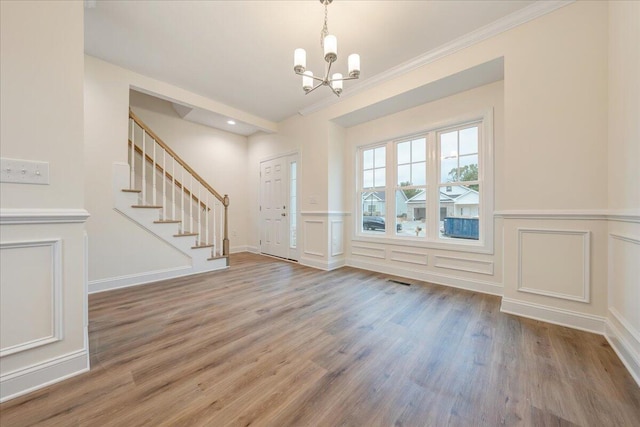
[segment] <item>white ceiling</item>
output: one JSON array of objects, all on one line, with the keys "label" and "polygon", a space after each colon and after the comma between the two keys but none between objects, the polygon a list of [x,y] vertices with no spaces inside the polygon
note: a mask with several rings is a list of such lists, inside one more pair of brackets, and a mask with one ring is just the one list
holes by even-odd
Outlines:
[{"label": "white ceiling", "polygon": [[[262,1],[98,1],[85,7],[85,53],[134,71],[186,89],[230,106],[269,120],[277,122],[334,95],[327,88],[321,88],[306,96],[302,90],[300,77],[293,73],[293,50],[300,46],[307,50],[307,68],[318,74],[323,72],[324,66],[319,41],[324,12],[319,0],[289,1],[266,0]],[[530,5],[536,1],[498,0],[466,1],[359,1],[335,0],[329,7],[329,31],[338,37],[338,60],[333,69],[346,73],[346,56],[351,53],[359,53],[361,57],[361,82]],[[345,94],[355,82],[345,82]]]}]

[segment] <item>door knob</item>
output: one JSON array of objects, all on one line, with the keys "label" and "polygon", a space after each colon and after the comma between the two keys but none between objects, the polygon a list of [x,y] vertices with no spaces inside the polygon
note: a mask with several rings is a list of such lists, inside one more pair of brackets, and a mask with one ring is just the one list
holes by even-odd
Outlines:
[{"label": "door knob", "polygon": [[281,216],[284,216],[282,217],[286,216],[286,213],[281,213]]}]

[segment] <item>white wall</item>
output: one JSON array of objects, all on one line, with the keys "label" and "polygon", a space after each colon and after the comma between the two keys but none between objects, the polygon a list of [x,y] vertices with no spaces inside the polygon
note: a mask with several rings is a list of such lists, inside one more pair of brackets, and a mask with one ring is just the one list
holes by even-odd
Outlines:
[{"label": "white wall", "polygon": [[[638,218],[640,211],[640,81],[640,2],[611,1],[609,5],[609,87],[608,200],[610,212],[615,220],[609,221],[608,234],[609,249],[608,284],[609,290],[607,336],[640,385],[640,263],[640,222]],[[620,221],[618,215],[626,215],[636,218],[635,222]]]},{"label": "white wall", "polygon": [[88,214],[84,209],[82,160],[83,156],[83,6],[81,2],[1,2],[0,7],[0,75],[0,100],[1,157],[49,162],[50,185],[0,184],[1,275],[0,286],[0,401],[87,370],[89,366],[87,337],[84,222]]},{"label": "white wall", "polygon": [[184,120],[178,115],[169,102],[135,91],[130,91],[130,104],[134,112],[146,124],[205,180],[222,195],[228,194],[230,198],[229,215],[229,235],[231,252],[247,250],[248,206],[246,163],[247,153],[247,137],[241,136]]}]

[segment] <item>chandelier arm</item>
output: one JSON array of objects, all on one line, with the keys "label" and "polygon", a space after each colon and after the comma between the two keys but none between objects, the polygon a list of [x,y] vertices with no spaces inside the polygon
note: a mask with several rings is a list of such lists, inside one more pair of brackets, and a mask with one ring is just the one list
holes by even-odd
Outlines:
[{"label": "chandelier arm", "polygon": [[337,97],[340,97],[340,93],[338,93],[330,84],[329,87],[332,91]]},{"label": "chandelier arm", "polygon": [[329,77],[330,75],[331,68],[333,61],[329,61],[331,62],[328,62],[328,65],[326,69],[326,72],[325,79],[323,80],[330,81]]},{"label": "chandelier arm", "polygon": [[320,83],[318,84],[308,91],[305,93],[308,94],[317,89],[318,87],[323,86],[323,83]]},{"label": "chandelier arm", "polygon": [[341,81],[350,80],[359,79],[359,77],[344,77],[340,79],[333,79],[330,81]]},{"label": "chandelier arm", "polygon": [[309,77],[315,80],[322,82],[324,82],[324,79],[321,78],[314,75],[312,76],[307,75],[303,73],[299,72],[296,71],[295,74],[306,77]]}]

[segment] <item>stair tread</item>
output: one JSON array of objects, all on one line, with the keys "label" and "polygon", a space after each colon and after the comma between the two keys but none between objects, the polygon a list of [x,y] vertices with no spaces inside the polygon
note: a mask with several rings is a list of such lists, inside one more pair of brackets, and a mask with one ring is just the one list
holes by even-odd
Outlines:
[{"label": "stair tread", "polygon": [[202,244],[204,245],[200,245],[192,246],[191,249],[209,248],[213,247],[215,245],[211,244]]},{"label": "stair tread", "polygon": [[142,208],[159,209],[163,207],[160,205],[133,205],[130,207],[135,208]]},{"label": "stair tread", "polygon": [[216,257],[211,257],[206,259],[209,261],[211,261],[221,259],[225,259],[228,257],[226,256],[218,256]]},{"label": "stair tread", "polygon": [[158,220],[156,221],[153,222],[159,224],[162,223],[180,223],[183,221],[179,220]]},{"label": "stair tread", "polygon": [[174,237],[181,237],[194,236],[198,236],[198,233],[181,233],[179,234],[174,234]]},{"label": "stair tread", "polygon": [[121,191],[125,192],[136,193],[141,193],[141,190],[131,189],[122,189]]}]

